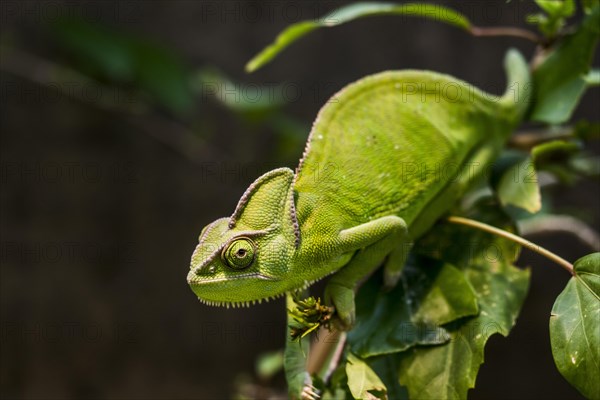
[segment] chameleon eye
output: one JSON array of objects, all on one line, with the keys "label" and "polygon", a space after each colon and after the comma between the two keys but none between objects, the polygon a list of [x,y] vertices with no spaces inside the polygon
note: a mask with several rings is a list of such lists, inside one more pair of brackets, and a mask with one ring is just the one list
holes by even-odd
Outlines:
[{"label": "chameleon eye", "polygon": [[228,266],[234,269],[243,269],[249,267],[253,262],[255,255],[255,244],[248,238],[243,237],[235,240],[226,248],[222,255],[224,260]]}]

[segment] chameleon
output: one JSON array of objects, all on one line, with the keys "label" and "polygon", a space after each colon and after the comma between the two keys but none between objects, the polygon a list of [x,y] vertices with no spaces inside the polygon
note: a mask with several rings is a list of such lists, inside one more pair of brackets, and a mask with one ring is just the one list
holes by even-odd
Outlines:
[{"label": "chameleon", "polygon": [[485,175],[486,168],[497,158],[507,139],[523,117],[528,105],[529,69],[522,56],[515,50],[510,50],[505,58],[508,86],[503,96],[491,95],[451,76],[433,72],[416,70],[387,71],[368,76],[348,85],[334,96],[321,108],[313,125],[302,157],[295,171],[285,167],[272,170],[257,178],[244,192],[231,216],[219,219],[204,227],[192,255],[187,281],[197,298],[207,305],[233,307],[246,306],[302,289],[323,278],[330,276],[325,288],[325,301],[332,305],[342,329],[350,329],[355,322],[354,296],[357,288],[374,270],[383,265],[385,287],[393,287],[399,278],[413,242],[426,232],[455,205],[462,195]]}]

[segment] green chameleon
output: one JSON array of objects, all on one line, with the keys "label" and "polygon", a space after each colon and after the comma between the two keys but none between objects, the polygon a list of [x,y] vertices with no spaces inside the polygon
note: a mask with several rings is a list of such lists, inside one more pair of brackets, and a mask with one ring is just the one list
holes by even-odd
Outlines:
[{"label": "green chameleon", "polygon": [[528,104],[529,70],[519,52],[510,50],[505,61],[508,77],[508,88],[502,98],[487,94],[456,78],[432,72],[407,70],[384,72],[366,77],[344,88],[321,109],[311,131],[304,154],[295,172],[288,168],[275,169],[261,176],[245,191],[231,217],[218,219],[203,229],[191,260],[188,283],[200,301],[209,305],[238,307],[270,299],[307,286],[333,273],[325,289],[325,300],[334,306],[341,326],[348,330],[353,324],[355,316],[354,296],[356,287],[375,269],[383,263],[386,286],[393,286],[398,280],[412,242],[425,232],[448,211],[473,183],[485,173],[522,117]]}]

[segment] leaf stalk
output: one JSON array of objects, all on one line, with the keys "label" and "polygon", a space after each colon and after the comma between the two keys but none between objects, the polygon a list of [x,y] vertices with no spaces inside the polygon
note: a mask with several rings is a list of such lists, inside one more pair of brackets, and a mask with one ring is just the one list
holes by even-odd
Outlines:
[{"label": "leaf stalk", "polygon": [[574,275],[573,265],[568,261],[546,249],[527,240],[519,236],[509,232],[481,222],[462,217],[454,216],[447,217],[447,222],[466,226],[481,230],[512,241],[541,255],[558,264],[566,270],[572,275]]}]

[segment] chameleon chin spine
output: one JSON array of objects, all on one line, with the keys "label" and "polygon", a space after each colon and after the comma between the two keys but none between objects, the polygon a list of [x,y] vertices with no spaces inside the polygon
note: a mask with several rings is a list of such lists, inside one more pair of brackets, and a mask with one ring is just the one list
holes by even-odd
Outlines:
[{"label": "chameleon chin spine", "polygon": [[198,300],[202,303],[209,306],[218,307],[235,308],[250,307],[251,305],[260,304],[264,301],[265,303],[278,298],[282,297],[285,293],[281,293],[273,296],[269,296],[264,298],[251,300],[247,301],[238,302],[216,301],[208,300],[198,297]]}]

